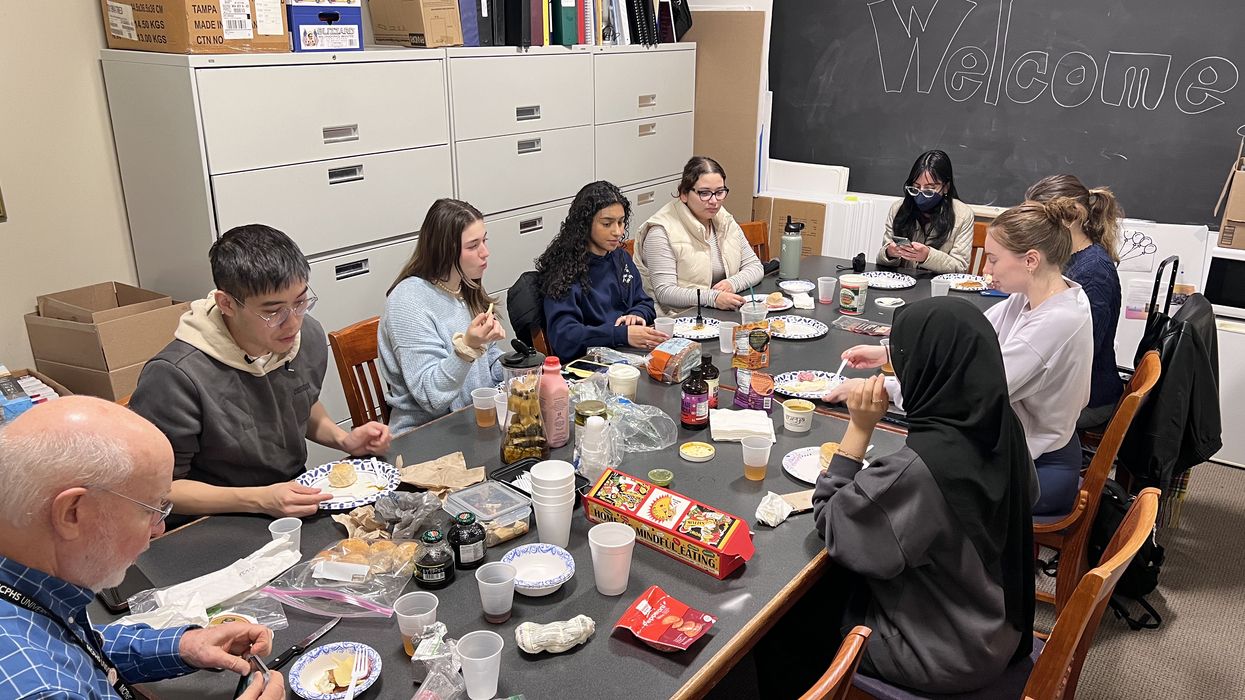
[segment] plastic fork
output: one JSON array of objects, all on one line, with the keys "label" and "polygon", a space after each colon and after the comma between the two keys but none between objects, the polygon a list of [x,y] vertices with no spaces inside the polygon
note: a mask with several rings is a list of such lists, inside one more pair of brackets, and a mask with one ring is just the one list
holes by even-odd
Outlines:
[{"label": "plastic fork", "polygon": [[358,682],[366,676],[368,671],[368,661],[367,656],[363,653],[356,653],[353,666],[350,683],[345,696],[345,700],[353,700]]}]

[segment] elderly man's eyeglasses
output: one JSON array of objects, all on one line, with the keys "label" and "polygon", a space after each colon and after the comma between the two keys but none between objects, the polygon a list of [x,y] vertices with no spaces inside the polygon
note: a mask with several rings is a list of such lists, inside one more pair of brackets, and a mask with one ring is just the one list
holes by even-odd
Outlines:
[{"label": "elderly man's eyeglasses", "polygon": [[130,502],[140,506],[145,509],[152,512],[152,525],[163,521],[170,515],[173,508],[173,502],[166,498],[161,500],[158,507],[150,505],[110,489],[102,487],[92,487],[100,490],[112,494]]},{"label": "elderly man's eyeglasses", "polygon": [[301,317],[314,308],[319,297],[312,295],[312,290],[308,288],[308,296],[296,302],[290,306],[284,306],[269,314],[259,313],[246,306],[244,302],[231,294],[231,298],[246,310],[264,321],[268,328],[278,328],[288,321],[291,315]]},{"label": "elderly man's eyeglasses", "polygon": [[716,190],[700,189],[702,190],[694,190],[699,199],[703,202],[708,202],[714,199],[720,201],[726,198],[729,193],[729,188],[724,187]]}]

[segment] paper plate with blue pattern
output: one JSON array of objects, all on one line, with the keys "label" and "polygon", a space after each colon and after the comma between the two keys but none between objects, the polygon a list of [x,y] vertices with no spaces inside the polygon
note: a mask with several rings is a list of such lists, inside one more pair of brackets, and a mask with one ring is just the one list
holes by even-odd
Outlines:
[{"label": "paper plate with blue pattern", "polygon": [[368,673],[356,683],[355,689],[357,698],[380,677],[382,665],[381,657],[376,650],[369,646],[358,642],[334,642],[317,647],[302,654],[290,669],[288,685],[299,696],[308,700],[344,700],[347,691],[335,689],[343,686],[337,685],[328,676],[328,672],[338,661],[348,659],[352,664],[356,654],[363,654],[368,660]]},{"label": "paper plate with blue pattern", "polygon": [[575,563],[573,557],[563,548],[556,545],[544,543],[533,543],[516,547],[505,554],[501,561],[516,568],[515,591],[532,598],[552,594],[575,575]]},{"label": "paper plate with blue pattern", "polygon": [[[305,472],[294,480],[299,484],[331,493],[334,497],[330,500],[320,503],[319,509],[332,511],[347,510],[373,503],[381,494],[390,492],[396,489],[399,483],[399,471],[392,465],[373,458],[347,458],[321,465]],[[354,470],[357,479],[348,486],[333,486],[329,479],[330,472],[339,464],[350,465]]]},{"label": "paper plate with blue pattern", "polygon": [[861,274],[866,277],[870,288],[879,289],[906,289],[916,286],[916,279],[912,276],[900,273],[887,271],[869,271]]}]

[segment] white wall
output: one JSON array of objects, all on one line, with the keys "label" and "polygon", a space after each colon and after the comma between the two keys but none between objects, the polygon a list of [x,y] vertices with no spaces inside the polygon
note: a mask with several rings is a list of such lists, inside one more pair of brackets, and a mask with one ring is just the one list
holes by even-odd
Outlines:
[{"label": "white wall", "polygon": [[[104,43],[99,3],[88,0],[59,0],[34,4],[4,0],[0,2],[0,136],[0,183],[9,217],[0,227],[5,263],[0,273],[0,362],[12,368],[33,368],[22,316],[33,309],[36,295],[109,280],[133,283],[136,277],[98,54]],[[38,22],[33,24],[31,12],[38,12]]]}]

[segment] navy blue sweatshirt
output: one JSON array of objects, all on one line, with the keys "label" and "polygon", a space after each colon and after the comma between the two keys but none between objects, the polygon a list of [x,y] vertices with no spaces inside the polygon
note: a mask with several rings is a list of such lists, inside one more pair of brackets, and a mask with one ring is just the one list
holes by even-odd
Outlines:
[{"label": "navy blue sweatshirt", "polygon": [[653,302],[643,289],[640,275],[629,254],[620,248],[600,257],[589,253],[588,287],[576,281],[562,299],[545,298],[543,302],[546,326],[546,337],[552,353],[565,360],[581,357],[590,346],[626,347],[628,343],[627,326],[614,326],[618,318],[625,315],[637,315],[651,325],[656,315]]},{"label": "navy blue sweatshirt", "polygon": [[1118,374],[1114,345],[1121,306],[1121,286],[1116,267],[1107,251],[1100,244],[1095,244],[1073,254],[1065,268],[1065,275],[1082,286],[1091,306],[1094,347],[1091,378],[1091,391],[1088,407],[1094,408],[1117,403],[1123,392],[1123,383]]}]

